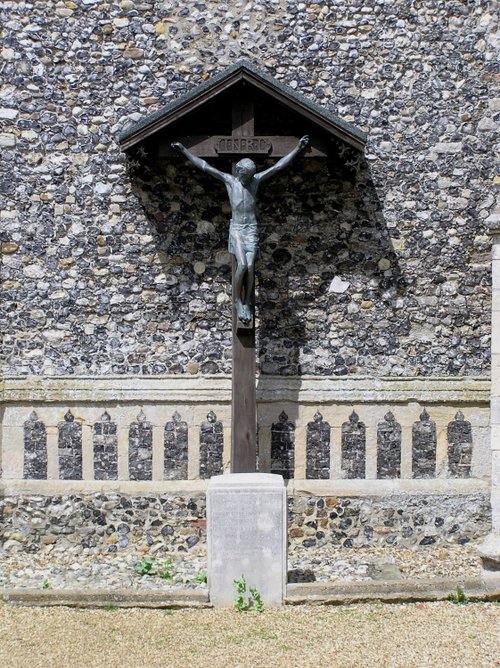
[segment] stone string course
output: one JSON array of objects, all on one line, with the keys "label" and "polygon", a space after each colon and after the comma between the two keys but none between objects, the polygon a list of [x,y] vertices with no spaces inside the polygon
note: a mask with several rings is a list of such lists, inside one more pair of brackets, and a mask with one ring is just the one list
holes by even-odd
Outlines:
[{"label": "stone string course", "polygon": [[148,157],[134,154],[128,163],[116,140],[125,128],[242,57],[369,133],[363,159],[340,145],[336,161],[301,160],[264,190],[261,205],[261,256],[257,273],[260,370],[267,374],[476,375],[488,374],[490,322],[489,242],[484,230],[495,206],[494,150],[500,102],[491,96],[498,75],[495,3],[427,0],[420,2],[369,0],[288,2],[284,0],[198,1],[5,0],[2,4],[2,89],[0,96],[2,291],[0,322],[6,371],[12,375],[230,373],[231,345],[229,296],[230,259],[226,251],[229,211],[224,190],[179,161],[137,169]]},{"label": "stone string course", "polygon": [[[101,555],[133,550],[160,554],[170,552],[198,554],[206,549],[205,496],[173,494],[138,496],[119,494],[95,494],[83,496],[73,495],[48,497],[40,496],[6,497],[0,501],[1,544],[6,555],[18,552],[41,553],[64,550],[71,555]],[[489,500],[485,494],[428,496],[395,495],[387,499],[374,499],[298,496],[289,497],[289,539],[292,552],[316,548],[329,549],[345,548],[394,547],[408,548],[456,544],[463,545],[480,538],[488,532],[491,522]]]}]

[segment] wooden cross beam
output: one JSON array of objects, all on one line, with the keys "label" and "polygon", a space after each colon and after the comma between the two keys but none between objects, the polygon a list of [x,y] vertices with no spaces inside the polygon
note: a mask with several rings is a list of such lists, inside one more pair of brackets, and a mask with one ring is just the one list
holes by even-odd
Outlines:
[{"label": "wooden cross beam", "polygon": [[[241,136],[235,135],[233,130],[233,134],[228,136],[222,135],[211,135],[196,136],[192,135],[175,138],[193,153],[199,157],[210,158],[240,156],[257,156],[275,158],[281,158],[288,154],[297,144],[299,138],[294,136],[254,136],[253,132]],[[301,157],[326,157],[328,153],[328,143],[313,137],[310,144]],[[171,147],[171,139],[160,144],[158,151],[158,158],[175,157],[179,156]]]}]

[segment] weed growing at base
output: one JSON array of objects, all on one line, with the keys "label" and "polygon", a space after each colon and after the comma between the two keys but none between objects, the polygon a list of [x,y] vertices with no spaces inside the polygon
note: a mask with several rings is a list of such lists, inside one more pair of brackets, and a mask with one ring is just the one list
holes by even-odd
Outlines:
[{"label": "weed growing at base", "polygon": [[172,559],[156,560],[150,557],[146,557],[135,564],[134,567],[135,572],[142,576],[146,575],[153,576],[157,576],[163,579],[172,579],[173,575],[172,571],[173,563]]},{"label": "weed growing at base", "polygon": [[466,595],[462,587],[457,586],[456,591],[449,594],[448,599],[451,603],[465,605],[469,603],[469,599]]},{"label": "weed growing at base", "polygon": [[232,581],[236,591],[234,608],[239,612],[255,611],[260,613],[264,611],[264,606],[260,592],[254,587],[249,587],[249,596],[247,592],[247,584],[243,575],[239,578]]}]

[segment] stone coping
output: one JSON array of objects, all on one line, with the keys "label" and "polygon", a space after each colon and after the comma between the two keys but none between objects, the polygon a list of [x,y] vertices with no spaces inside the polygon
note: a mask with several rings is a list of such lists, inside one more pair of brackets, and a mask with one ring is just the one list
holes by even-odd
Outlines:
[{"label": "stone coping", "polygon": [[[489,481],[476,478],[462,479],[433,478],[433,479],[361,480],[291,480],[285,481],[288,496],[373,497],[387,497],[398,494],[419,495],[467,495],[480,492],[489,494],[490,486]],[[3,479],[0,483],[0,497],[31,495],[48,496],[119,493],[134,496],[169,494],[196,496],[206,495],[209,480],[169,481],[96,481],[40,480]]]},{"label": "stone coping", "polygon": [[209,487],[214,490],[232,488],[246,488],[254,486],[268,488],[283,488],[285,483],[284,479],[281,475],[266,473],[254,472],[256,473],[236,473],[212,476]]},{"label": "stone coping", "polygon": [[[196,376],[175,375],[153,376],[124,376],[5,376],[0,382],[0,404],[30,402],[56,403],[87,402],[100,402],[203,403],[212,402],[231,403],[231,377],[226,375]],[[329,402],[348,403],[373,403],[417,401],[423,403],[455,402],[460,403],[488,403],[490,399],[491,378],[483,377],[380,377],[366,376],[320,377],[314,376],[292,377],[258,376],[256,380],[257,388],[257,398],[259,402],[302,402],[315,404]]]}]

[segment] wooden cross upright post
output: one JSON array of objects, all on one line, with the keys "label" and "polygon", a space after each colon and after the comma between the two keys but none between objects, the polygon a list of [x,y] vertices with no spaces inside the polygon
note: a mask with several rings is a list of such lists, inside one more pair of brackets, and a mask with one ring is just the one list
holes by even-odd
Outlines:
[{"label": "wooden cross upright post", "polygon": [[[256,358],[255,335],[255,321],[253,316],[250,328],[239,328],[236,307],[237,296],[235,282],[236,259],[233,254],[232,259],[232,408],[231,473],[256,472],[256,433],[257,429],[256,412]],[[254,108],[251,99],[240,102],[233,101],[232,112],[232,137],[248,137],[254,135]],[[237,160],[233,160],[232,166],[234,176]],[[255,299],[252,295],[252,305]]]}]

